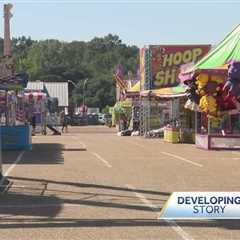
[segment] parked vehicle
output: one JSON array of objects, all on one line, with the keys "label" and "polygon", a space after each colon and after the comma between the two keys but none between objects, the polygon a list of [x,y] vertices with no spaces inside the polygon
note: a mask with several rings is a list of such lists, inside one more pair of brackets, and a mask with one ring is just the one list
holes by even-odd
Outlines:
[{"label": "parked vehicle", "polygon": [[104,118],[105,124],[106,125],[110,127],[112,126],[112,115],[110,114],[104,114]]},{"label": "parked vehicle", "polygon": [[70,121],[72,126],[80,126],[87,125],[88,121],[87,117],[85,116],[80,115],[78,114],[79,115],[74,115],[71,117],[71,121]]},{"label": "parked vehicle", "polygon": [[88,114],[87,117],[87,121],[88,125],[98,125],[99,121],[98,118],[98,114]]},{"label": "parked vehicle", "polygon": [[99,124],[104,125],[105,123],[105,121],[104,114],[100,113],[98,115],[98,120]]}]

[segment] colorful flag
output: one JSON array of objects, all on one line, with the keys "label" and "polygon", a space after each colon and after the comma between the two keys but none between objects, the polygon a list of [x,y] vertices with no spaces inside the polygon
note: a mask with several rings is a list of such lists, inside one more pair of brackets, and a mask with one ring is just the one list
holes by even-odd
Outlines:
[{"label": "colorful flag", "polygon": [[124,79],[123,69],[121,65],[119,64],[114,75],[114,76],[116,80],[116,82],[120,89],[125,91],[126,89],[127,91],[127,86]]}]

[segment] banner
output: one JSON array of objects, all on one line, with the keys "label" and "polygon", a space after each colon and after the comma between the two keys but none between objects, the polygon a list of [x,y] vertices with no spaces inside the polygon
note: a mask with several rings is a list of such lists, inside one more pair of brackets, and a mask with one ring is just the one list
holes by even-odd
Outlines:
[{"label": "banner", "polygon": [[210,49],[210,45],[152,45],[150,47],[152,58],[151,64],[152,70],[152,78],[151,89],[157,89],[177,86],[179,83],[178,77],[180,70],[180,66],[189,63],[196,62],[202,58],[206,54],[207,54]]},{"label": "banner", "polygon": [[160,219],[240,219],[240,192],[174,192],[170,197],[164,206],[162,210],[160,215]]},{"label": "banner", "polygon": [[145,48],[141,48],[139,51],[140,63],[140,90],[143,90],[144,89],[145,79]]}]

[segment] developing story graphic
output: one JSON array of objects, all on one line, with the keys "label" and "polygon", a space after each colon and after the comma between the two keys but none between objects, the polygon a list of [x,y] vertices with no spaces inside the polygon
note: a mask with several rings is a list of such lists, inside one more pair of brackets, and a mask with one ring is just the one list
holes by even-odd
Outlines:
[{"label": "developing story graphic", "polygon": [[223,219],[240,219],[240,192],[174,192],[169,198],[162,210],[160,216],[161,219]]}]

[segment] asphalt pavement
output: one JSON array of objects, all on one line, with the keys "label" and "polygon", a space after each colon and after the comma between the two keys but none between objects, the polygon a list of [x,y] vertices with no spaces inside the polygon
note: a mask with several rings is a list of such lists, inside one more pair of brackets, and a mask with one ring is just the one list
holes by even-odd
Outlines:
[{"label": "asphalt pavement", "polygon": [[91,126],[87,127],[71,127],[68,132],[61,136],[45,136],[37,135],[33,137],[33,151],[15,151],[3,153],[4,171],[11,181],[12,185],[8,192],[0,196],[0,228],[1,240],[10,239],[43,240],[54,239],[62,240],[69,239],[115,239],[137,240],[146,239],[158,240],[183,239],[195,240],[209,239],[218,240],[229,239],[233,240],[240,239],[240,220],[192,220],[166,221],[159,219],[160,211],[171,193],[175,191],[239,191],[240,183],[240,152],[224,151],[208,151],[197,149],[194,145],[186,144],[174,144],[166,143],[160,139],[146,139],[139,137],[117,137],[115,129],[102,126]]}]

